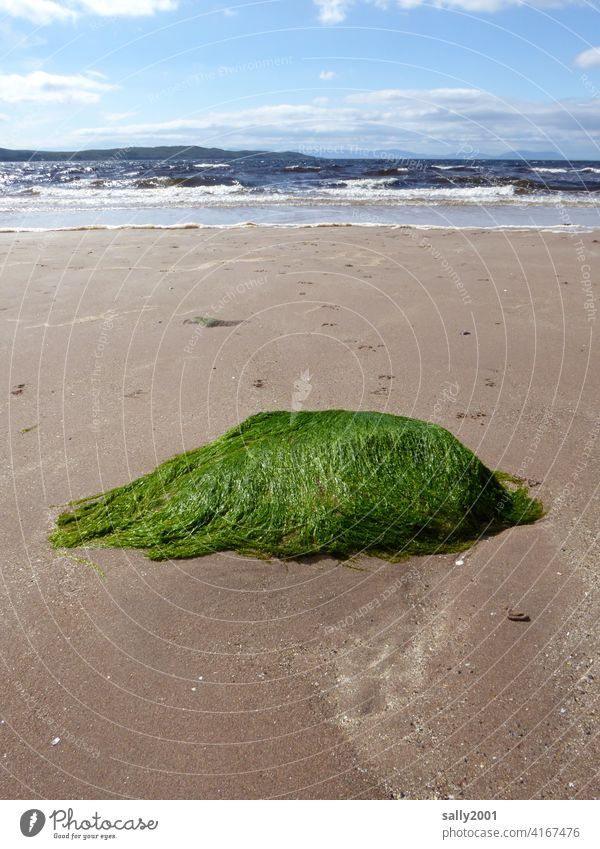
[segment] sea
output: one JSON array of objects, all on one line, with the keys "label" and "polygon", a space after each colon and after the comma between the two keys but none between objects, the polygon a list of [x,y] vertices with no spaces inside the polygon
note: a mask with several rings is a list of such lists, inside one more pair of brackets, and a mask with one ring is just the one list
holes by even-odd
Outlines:
[{"label": "sea", "polygon": [[0,163],[0,230],[36,230],[80,228],[208,226],[227,227],[243,224],[297,226],[333,224],[342,225],[407,225],[419,227],[592,229],[600,227],[600,162],[531,160],[321,159],[258,154],[233,158],[130,161],[119,157],[97,161],[33,161]]}]

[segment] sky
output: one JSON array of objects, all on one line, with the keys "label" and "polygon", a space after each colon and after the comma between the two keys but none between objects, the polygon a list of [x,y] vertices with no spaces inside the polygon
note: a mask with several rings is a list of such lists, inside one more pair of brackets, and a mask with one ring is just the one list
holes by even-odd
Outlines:
[{"label": "sky", "polygon": [[373,156],[408,151],[418,155],[472,156],[528,151],[572,158],[600,158],[600,10],[586,0],[433,0],[258,0],[228,4],[206,0],[0,0],[0,147],[56,150],[141,145],[196,145],[241,149],[299,150],[308,154]]}]

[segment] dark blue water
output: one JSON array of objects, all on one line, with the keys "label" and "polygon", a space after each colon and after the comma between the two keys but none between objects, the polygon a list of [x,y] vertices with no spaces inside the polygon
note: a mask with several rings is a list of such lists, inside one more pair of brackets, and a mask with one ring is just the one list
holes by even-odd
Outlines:
[{"label": "dark blue water", "polygon": [[251,220],[257,223],[391,223],[462,226],[599,226],[600,162],[576,161],[349,159],[323,160],[256,155],[237,159],[142,161],[61,162],[0,163],[0,224],[1,228],[146,224],[166,225],[180,223],[233,224]]}]

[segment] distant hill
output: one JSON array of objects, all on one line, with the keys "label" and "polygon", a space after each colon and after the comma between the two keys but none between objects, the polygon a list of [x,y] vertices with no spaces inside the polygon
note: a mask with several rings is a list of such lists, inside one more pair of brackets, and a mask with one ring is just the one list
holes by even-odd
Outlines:
[{"label": "distant hill", "polygon": [[342,149],[338,150],[335,157],[318,157],[292,151],[277,152],[262,150],[228,150],[195,146],[165,146],[139,147],[132,147],[70,151],[48,151],[0,149],[0,162],[47,161],[71,161],[75,162],[88,161],[184,160],[219,160],[223,161],[250,158],[274,159],[294,162],[311,160],[343,158],[352,159],[357,158],[407,160],[476,160],[505,159],[530,161],[535,160],[564,160],[554,152],[517,151],[503,155],[479,153],[475,156],[466,154],[452,156],[431,154],[426,156],[412,152],[399,150],[377,151],[378,157],[359,157],[350,148],[347,152]]},{"label": "distant hill", "polygon": [[403,160],[428,160],[435,161],[439,160],[456,161],[510,160],[534,161],[541,160],[564,161],[590,161],[583,159],[570,159],[551,151],[530,151],[526,150],[507,152],[503,154],[493,154],[482,152],[471,152],[467,150],[452,154],[421,154],[410,151],[395,149],[377,151],[378,157],[362,157],[358,155],[351,148],[346,152],[342,148],[335,155],[339,158],[373,158]]},{"label": "distant hill", "polygon": [[184,159],[189,160],[211,159],[230,160],[244,158],[264,157],[296,161],[316,159],[314,157],[292,152],[274,152],[255,150],[225,150],[217,148],[208,148],[197,146],[160,146],[158,147],[133,147],[72,151],[45,151],[0,149],[0,161],[75,161],[102,161],[113,160],[120,161]]}]

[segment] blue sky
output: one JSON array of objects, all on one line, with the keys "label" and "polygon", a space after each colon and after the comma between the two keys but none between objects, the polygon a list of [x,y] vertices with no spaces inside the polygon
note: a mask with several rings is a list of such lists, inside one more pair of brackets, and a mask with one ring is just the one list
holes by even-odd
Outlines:
[{"label": "blue sky", "polygon": [[266,0],[228,5],[201,0],[0,0],[0,125],[2,146],[62,149],[149,144],[195,144],[233,148],[297,149],[327,155],[409,149],[419,154],[472,155],[523,150],[553,152],[558,156],[598,158],[600,149],[600,13],[591,3],[566,1],[521,3],[510,0],[387,0]]}]

